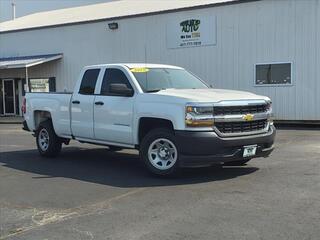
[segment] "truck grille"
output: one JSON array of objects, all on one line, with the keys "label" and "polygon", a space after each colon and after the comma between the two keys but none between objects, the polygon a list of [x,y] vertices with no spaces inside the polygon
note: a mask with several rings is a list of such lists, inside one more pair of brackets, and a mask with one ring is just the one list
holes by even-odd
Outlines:
[{"label": "truck grille", "polygon": [[267,127],[268,123],[267,119],[262,119],[264,120],[259,120],[248,122],[219,122],[215,123],[216,128],[222,133],[224,134],[241,133],[251,132],[255,131],[259,131],[263,130]]},{"label": "truck grille", "polygon": [[215,116],[224,115],[234,115],[238,114],[257,113],[261,113],[266,112],[268,107],[266,104],[261,104],[263,105],[258,105],[240,106],[220,106],[214,107],[214,114]]}]

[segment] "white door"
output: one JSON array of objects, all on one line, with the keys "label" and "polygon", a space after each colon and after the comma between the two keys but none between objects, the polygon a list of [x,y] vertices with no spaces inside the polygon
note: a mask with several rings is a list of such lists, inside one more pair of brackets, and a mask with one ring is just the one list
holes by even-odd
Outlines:
[{"label": "white door", "polygon": [[[132,124],[133,126],[133,108],[135,96],[134,95],[134,91],[128,79],[129,79],[125,72],[118,68],[112,67],[114,68],[107,68],[102,81],[100,94],[96,95],[94,109],[94,130],[95,138],[101,141],[119,143],[131,145],[133,141]],[[113,92],[111,86],[115,84],[118,85],[125,85],[129,91],[130,88],[133,94],[121,94]]]},{"label": "white door", "polygon": [[84,72],[82,81],[81,82],[78,93],[74,93],[71,100],[71,127],[73,136],[77,138],[94,139],[93,120],[93,109],[95,96],[94,94],[96,85],[99,75],[101,69],[89,69]]}]

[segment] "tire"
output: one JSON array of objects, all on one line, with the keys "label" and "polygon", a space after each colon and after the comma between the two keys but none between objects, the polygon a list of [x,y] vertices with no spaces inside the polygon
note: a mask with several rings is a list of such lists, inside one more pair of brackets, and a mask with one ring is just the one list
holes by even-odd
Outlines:
[{"label": "tire", "polygon": [[140,157],[143,161],[150,172],[156,175],[161,176],[167,176],[176,174],[178,172],[179,164],[179,153],[176,142],[175,136],[171,130],[164,128],[159,128],[150,131],[142,140],[140,147]]},{"label": "tire", "polygon": [[109,151],[114,152],[120,151],[124,149],[123,148],[116,146],[108,146]]},{"label": "tire", "polygon": [[36,132],[36,141],[38,150],[41,156],[48,157],[56,157],[60,152],[62,147],[62,143],[61,139],[57,136],[55,132],[51,121],[49,120],[41,123],[40,124]]},{"label": "tire", "polygon": [[252,159],[243,159],[241,160],[235,161],[226,163],[223,165],[228,166],[242,166],[244,165]]}]

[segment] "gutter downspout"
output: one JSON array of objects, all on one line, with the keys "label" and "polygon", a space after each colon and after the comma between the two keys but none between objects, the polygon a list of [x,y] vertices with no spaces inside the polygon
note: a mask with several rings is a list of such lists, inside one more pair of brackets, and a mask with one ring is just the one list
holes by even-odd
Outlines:
[{"label": "gutter downspout", "polygon": [[25,75],[26,81],[25,92],[29,92],[29,81],[28,72],[28,68],[26,65],[25,70]]}]

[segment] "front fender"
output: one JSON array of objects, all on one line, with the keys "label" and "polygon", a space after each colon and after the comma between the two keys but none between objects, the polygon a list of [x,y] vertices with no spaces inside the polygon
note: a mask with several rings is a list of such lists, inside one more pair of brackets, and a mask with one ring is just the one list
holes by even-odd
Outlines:
[{"label": "front fender", "polygon": [[172,123],[174,130],[183,130],[185,127],[184,123],[185,115],[184,109],[181,105],[172,103],[148,102],[143,102],[145,103],[141,103],[136,107],[135,108],[135,116],[133,125],[135,130],[134,139],[133,139],[135,144],[139,143],[138,142],[138,135],[139,125],[140,119],[144,117],[161,119],[168,120]]}]

